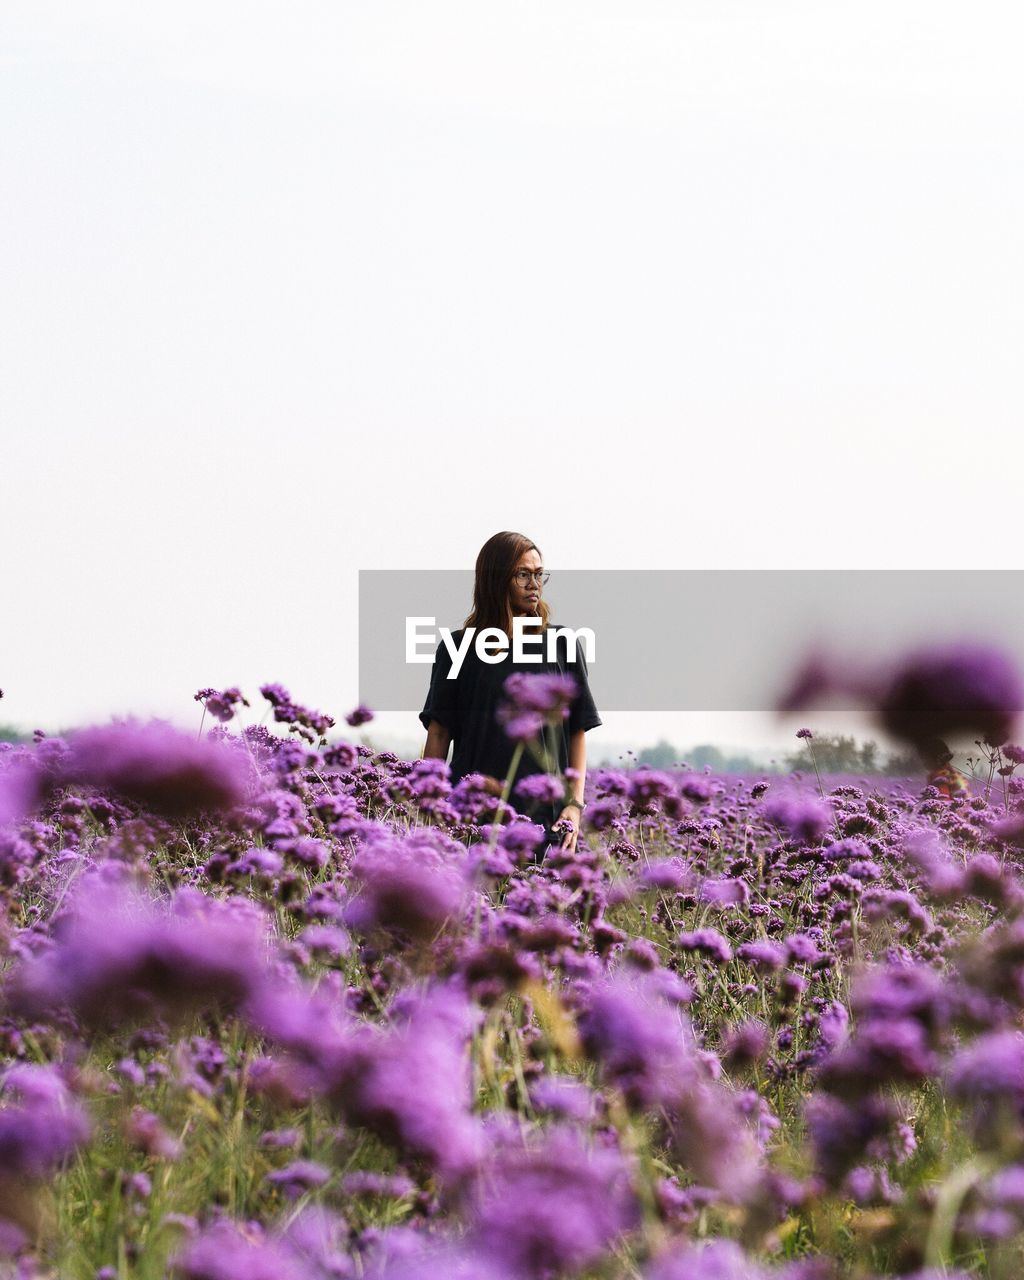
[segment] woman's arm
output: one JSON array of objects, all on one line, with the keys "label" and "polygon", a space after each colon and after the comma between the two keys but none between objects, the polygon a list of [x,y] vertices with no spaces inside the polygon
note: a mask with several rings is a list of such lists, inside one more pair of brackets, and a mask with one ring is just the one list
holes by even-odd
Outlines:
[{"label": "woman's arm", "polygon": [[[451,735],[447,728],[440,722],[436,720],[431,720],[428,729],[426,741],[421,758],[435,758],[446,761],[451,741]],[[483,788],[489,795],[500,796],[503,791],[503,782],[483,774]]]},{"label": "woman's arm", "polygon": [[573,732],[569,735],[568,752],[568,764],[576,773],[570,784],[571,799],[577,804],[566,804],[559,816],[559,820],[565,819],[573,823],[573,830],[567,833],[561,847],[571,850],[576,847],[582,810],[586,775],[586,748],[585,731],[581,729]]},{"label": "woman's arm", "polygon": [[426,741],[421,758],[435,758],[446,761],[451,741],[451,735],[448,729],[440,722],[435,719],[430,721],[427,732]]},{"label": "woman's arm", "polygon": [[586,774],[586,738],[584,730],[578,730],[570,734],[569,741],[568,762],[570,767],[574,769],[577,775],[571,784],[571,796],[582,808],[584,795]]}]

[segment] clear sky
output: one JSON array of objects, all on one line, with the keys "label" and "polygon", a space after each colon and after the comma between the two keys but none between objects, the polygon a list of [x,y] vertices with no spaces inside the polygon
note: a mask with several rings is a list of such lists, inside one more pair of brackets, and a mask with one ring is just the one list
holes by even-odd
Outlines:
[{"label": "clear sky", "polygon": [[[536,539],[550,568],[1017,567],[1024,292],[1024,108],[1019,65],[1020,9],[1012,3],[574,0],[265,3],[6,0],[0,13],[0,504],[3,605],[0,720],[46,729],[133,710],[194,724],[199,686],[281,681],[301,700],[340,716],[356,702],[355,602],[359,568],[467,567],[491,532],[512,527]],[[738,718],[618,715],[590,739],[766,742],[766,725]],[[414,738],[415,718],[387,716],[385,729]]]}]

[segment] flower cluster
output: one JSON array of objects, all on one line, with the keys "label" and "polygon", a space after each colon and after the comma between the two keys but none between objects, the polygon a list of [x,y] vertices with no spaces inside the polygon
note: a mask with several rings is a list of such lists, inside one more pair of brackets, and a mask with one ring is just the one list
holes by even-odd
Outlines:
[{"label": "flower cluster", "polygon": [[260,687],[260,692],[272,708],[275,722],[289,725],[289,731],[295,733],[311,744],[317,741],[323,742],[329,729],[335,726],[335,720],[327,714],[309,709],[294,701],[288,691],[281,684],[265,684]]},{"label": "flower cluster", "polygon": [[[446,762],[405,760],[366,744],[316,742],[330,725],[270,684],[262,692],[292,736],[257,726],[232,733],[237,690],[199,692],[219,725],[198,742],[164,724],[125,722],[0,748],[0,1270],[16,1276],[154,1274],[197,1280],[454,1277],[458,1280],[902,1280],[1015,1274],[1024,1227],[1024,792],[1013,771],[1024,751],[1004,739],[990,775],[946,796],[919,778],[720,776],[681,768],[591,768],[586,779],[586,822],[574,849],[544,847],[544,827],[519,810],[565,797],[566,778],[534,773],[503,800],[472,774],[453,785]],[[1015,716],[1015,691],[1004,667],[959,648],[932,664],[915,655],[861,691],[908,741],[961,725],[995,740]],[[502,722],[521,743],[564,719],[575,690],[559,676],[511,679]]]}]

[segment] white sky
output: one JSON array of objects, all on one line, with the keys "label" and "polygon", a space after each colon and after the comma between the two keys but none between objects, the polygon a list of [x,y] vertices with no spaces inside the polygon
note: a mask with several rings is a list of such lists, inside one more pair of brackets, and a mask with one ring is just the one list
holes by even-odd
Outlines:
[{"label": "white sky", "polygon": [[[0,721],[51,728],[130,710],[196,723],[196,688],[276,680],[338,718],[356,702],[355,605],[358,568],[468,567],[491,532],[518,528],[538,541],[549,568],[1018,567],[1024,293],[1024,111],[1016,4],[805,0],[543,0],[389,3],[6,2],[0,12],[0,523],[4,612],[0,629]],[[735,718],[621,715],[588,740],[767,742],[765,724]],[[418,739],[415,717],[386,716],[382,728]]]}]

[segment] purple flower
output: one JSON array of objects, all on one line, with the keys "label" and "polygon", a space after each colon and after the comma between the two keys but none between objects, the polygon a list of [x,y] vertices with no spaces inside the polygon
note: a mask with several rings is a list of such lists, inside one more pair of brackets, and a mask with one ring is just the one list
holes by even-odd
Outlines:
[{"label": "purple flower", "polygon": [[275,722],[288,724],[290,732],[294,732],[311,744],[318,738],[322,741],[328,730],[334,726],[335,722],[331,716],[307,708],[295,702],[287,690],[279,684],[266,684],[260,687],[260,694],[272,705]]},{"label": "purple flower", "polygon": [[395,1024],[384,1033],[367,1026],[321,1055],[320,1070],[323,1090],[349,1123],[368,1129],[405,1156],[424,1160],[443,1177],[460,1178],[476,1164],[483,1150],[480,1126],[471,1112],[471,1084],[465,1045],[478,1014],[462,995],[448,987],[440,986],[405,995],[395,1011]]},{"label": "purple flower", "polygon": [[833,813],[830,806],[813,798],[796,795],[778,795],[765,801],[761,809],[767,820],[784,831],[794,840],[801,843],[817,842],[825,835],[834,819]]},{"label": "purple flower", "polygon": [[913,894],[906,891],[875,888],[865,893],[862,900],[864,917],[871,921],[897,918],[905,921],[909,930],[923,934],[928,933],[933,927],[932,917]]},{"label": "purple flower", "polygon": [[891,674],[877,705],[882,725],[891,735],[917,745],[961,734],[980,733],[992,744],[1005,743],[1024,704],[1024,692],[1016,665],[1004,652],[984,645],[960,642],[919,650],[904,658]]},{"label": "purple flower", "polygon": [[803,658],[776,701],[776,710],[785,713],[790,713],[801,709],[826,695],[836,691],[853,691],[857,683],[850,671],[824,652],[812,652]]},{"label": "purple flower", "polygon": [[430,758],[412,762],[407,776],[412,795],[421,806],[428,801],[435,801],[450,796],[452,789],[450,778],[450,769],[446,761]]},{"label": "purple flower", "polygon": [[651,861],[641,869],[638,879],[640,884],[646,888],[674,891],[685,889],[692,881],[693,874],[680,858],[666,858]]},{"label": "purple flower", "polygon": [[343,1215],[320,1204],[308,1203],[297,1211],[293,1210],[288,1213],[283,1225],[276,1233],[276,1238],[303,1262],[309,1274],[319,1280],[325,1280],[329,1277],[341,1280],[353,1273],[349,1248],[350,1238],[349,1225]]},{"label": "purple flower", "polygon": [[823,1009],[819,1019],[818,1026],[819,1034],[824,1045],[834,1048],[846,1041],[849,1029],[849,1015],[845,1006],[840,1001],[833,1001]]},{"label": "purple flower", "polygon": [[200,689],[194,696],[194,700],[202,702],[206,711],[220,722],[225,723],[229,721],[234,717],[236,708],[239,704],[247,707],[251,705],[236,686],[220,692],[211,688]]},{"label": "purple flower", "polygon": [[148,1156],[172,1160],[176,1159],[181,1155],[182,1144],[168,1133],[161,1120],[156,1114],[135,1105],[125,1123],[125,1135],[130,1144]]},{"label": "purple flower", "polygon": [[0,827],[20,820],[35,808],[42,794],[42,778],[40,772],[27,757],[19,756],[12,760],[0,760]]},{"label": "purple flower", "polygon": [[895,1119],[894,1105],[882,1098],[869,1095],[854,1102],[847,1102],[827,1094],[817,1093],[810,1096],[804,1105],[804,1115],[819,1171],[829,1186],[836,1187],[847,1172],[862,1160],[870,1145],[888,1133]]},{"label": "purple flower", "polygon": [[720,1188],[730,1195],[742,1196],[752,1186],[757,1174],[757,1155],[753,1136],[743,1119],[735,1095],[709,1079],[686,1017],[664,996],[655,974],[614,977],[595,983],[582,995],[583,1009],[576,1021],[585,1052],[599,1063],[603,1079],[621,1089],[628,1103],[636,1107],[660,1107],[676,1157],[704,1184]]},{"label": "purple flower", "polygon": [[729,1240],[716,1240],[700,1246],[685,1246],[680,1252],[658,1258],[646,1274],[646,1280],[770,1280],[770,1273],[748,1258],[738,1244]]},{"label": "purple flower", "polygon": [[596,831],[604,831],[622,816],[622,802],[618,797],[610,796],[595,801],[587,806],[584,817],[584,823],[590,829]]},{"label": "purple flower", "polygon": [[32,1065],[18,1065],[7,1069],[2,1076],[4,1105],[0,1107],[0,1167],[8,1177],[39,1179],[49,1174],[89,1138],[91,1126],[87,1113],[73,1097],[62,1077],[54,1068]]},{"label": "purple flower", "polygon": [[951,1094],[969,1102],[987,1104],[1005,1100],[1017,1110],[1024,1105],[1024,1034],[1016,1031],[1005,1030],[989,1032],[980,1036],[954,1056],[947,1069],[947,1083]]},{"label": "purple flower", "polygon": [[333,961],[337,961],[350,953],[352,948],[351,940],[346,932],[337,926],[321,924],[312,924],[302,930],[296,940],[311,951],[317,958]]},{"label": "purple flower", "polygon": [[266,1131],[261,1134],[259,1140],[259,1147],[267,1149],[274,1149],[294,1147],[300,1142],[302,1136],[298,1128],[284,1128],[282,1129]]},{"label": "purple flower", "polygon": [[738,957],[754,967],[771,971],[776,971],[782,968],[787,959],[787,950],[781,943],[766,939],[757,939],[741,944],[736,953]]},{"label": "purple flower", "polygon": [[382,832],[367,843],[354,860],[351,869],[351,895],[343,913],[344,923],[359,933],[398,932],[416,940],[430,940],[450,921],[458,921],[465,900],[466,886],[461,874],[443,859],[436,846],[419,836],[411,835],[405,838]]},{"label": "purple flower", "polygon": [[745,1119],[743,1095],[737,1095],[723,1085],[695,1077],[688,1087],[681,1090],[665,1109],[671,1147],[676,1158],[703,1185],[717,1188],[723,1200],[742,1201],[755,1189],[760,1175],[759,1156],[756,1136]]},{"label": "purple flower", "polygon": [[187,1244],[172,1260],[172,1274],[181,1280],[314,1280],[314,1273],[303,1265],[294,1252],[285,1244],[262,1232],[244,1231],[237,1225],[225,1219],[212,1224]]},{"label": "purple flower", "polygon": [[518,741],[528,741],[535,737],[546,724],[558,725],[568,716],[571,703],[578,693],[578,687],[574,677],[568,674],[515,672],[504,681],[504,698],[498,708],[497,718],[509,737]]},{"label": "purple flower", "polygon": [[1010,1215],[1013,1221],[1013,1231],[1019,1231],[1024,1217],[1024,1166],[1017,1164],[1005,1167],[992,1177],[984,1187],[982,1193],[987,1205]]},{"label": "purple flower", "polygon": [[993,820],[987,824],[993,835],[1000,840],[1019,847],[1024,847],[1024,812],[1016,812]]},{"label": "purple flower", "polygon": [[822,852],[822,858],[827,862],[847,862],[857,859],[867,859],[870,855],[870,849],[862,839],[851,837],[835,841],[826,846]]},{"label": "purple flower", "polygon": [[196,813],[231,809],[245,800],[249,765],[244,752],[208,739],[198,741],[161,721],[142,723],[128,721],[78,730],[68,737],[68,751],[60,770],[60,781],[99,787],[168,817],[181,819]]},{"label": "purple flower", "polygon": [[697,951],[722,964],[726,963],[733,958],[732,948],[722,934],[712,928],[704,928],[689,932],[682,933],[676,937],[676,945],[686,951]]},{"label": "purple flower", "polygon": [[737,878],[706,880],[701,884],[698,895],[699,901],[713,903],[721,906],[732,905],[742,905],[749,901],[750,893],[749,888],[745,881]]},{"label": "purple flower", "polygon": [[536,1111],[584,1124],[593,1119],[597,1097],[585,1084],[570,1077],[556,1076],[543,1076],[530,1087],[530,1103]]},{"label": "purple flower", "polygon": [[723,1047],[723,1059],[731,1071],[762,1059],[769,1045],[769,1032],[764,1023],[753,1019],[747,1019],[728,1031]]},{"label": "purple flower", "polygon": [[545,829],[542,824],[526,822],[514,822],[500,827],[497,838],[497,845],[516,859],[533,852],[545,840]]},{"label": "purple flower", "polygon": [[387,1174],[366,1170],[357,1170],[344,1175],[341,1180],[341,1190],[345,1196],[360,1196],[364,1195],[388,1197],[400,1199],[413,1195],[416,1191],[416,1185],[413,1180],[403,1174]]},{"label": "purple flower", "polygon": [[631,1172],[622,1156],[614,1149],[587,1149],[574,1130],[557,1128],[548,1131],[540,1145],[525,1150],[514,1147],[499,1153],[487,1166],[476,1205],[475,1221],[470,1232],[470,1243],[486,1256],[494,1257],[514,1274],[541,1279],[556,1273],[583,1268],[598,1259],[621,1234],[639,1223],[639,1208],[632,1184]]},{"label": "purple flower", "polygon": [[522,800],[543,803],[557,803],[565,797],[564,783],[556,776],[543,773],[529,774],[517,783],[513,793]]},{"label": "purple flower", "polygon": [[649,812],[656,806],[660,806],[673,817],[679,809],[675,778],[669,772],[642,766],[628,773],[628,796],[635,809],[640,812]]},{"label": "purple flower", "polygon": [[345,718],[347,724],[352,727],[358,727],[373,720],[375,714],[369,707],[364,704],[359,704],[355,709],[347,714]]},{"label": "purple flower", "polygon": [[920,1023],[909,1019],[883,1019],[859,1024],[853,1037],[845,1041],[827,1060],[821,1068],[820,1083],[829,1091],[846,1098],[856,1098],[882,1086],[893,1083],[916,1083],[924,1080],[936,1070],[938,1062]]},{"label": "purple flower", "polygon": [[678,785],[679,794],[697,804],[702,804],[710,800],[714,794],[713,786],[708,779],[699,775],[691,774],[681,778]]},{"label": "purple flower", "polygon": [[180,891],[167,910],[123,888],[95,877],[82,883],[56,925],[54,945],[24,962],[11,976],[10,996],[15,1007],[32,1016],[67,1007],[84,1025],[96,1028],[157,1015],[176,1022],[201,1009],[235,1010],[252,992],[266,970],[266,947],[262,922],[249,906],[216,901],[194,891]]},{"label": "purple flower", "polygon": [[822,954],[814,938],[804,933],[792,933],[783,940],[790,963],[801,963],[813,966],[820,958]]},{"label": "purple flower", "polygon": [[600,1064],[603,1078],[618,1087],[631,1105],[642,1108],[664,1102],[692,1080],[695,1047],[689,1021],[679,1009],[664,998],[650,975],[612,976],[590,986],[583,996],[583,1007],[576,1023],[585,1052]]},{"label": "purple flower", "polygon": [[485,1253],[475,1247],[442,1239],[424,1238],[424,1232],[401,1227],[392,1227],[377,1247],[379,1252],[368,1261],[365,1274],[368,1280],[522,1280],[522,1272],[511,1274],[500,1259]]},{"label": "purple flower", "polygon": [[319,1163],[307,1160],[297,1160],[279,1170],[272,1171],[266,1175],[264,1180],[271,1185],[277,1187],[287,1199],[292,1200],[307,1192],[325,1184],[330,1178],[330,1171]]}]

